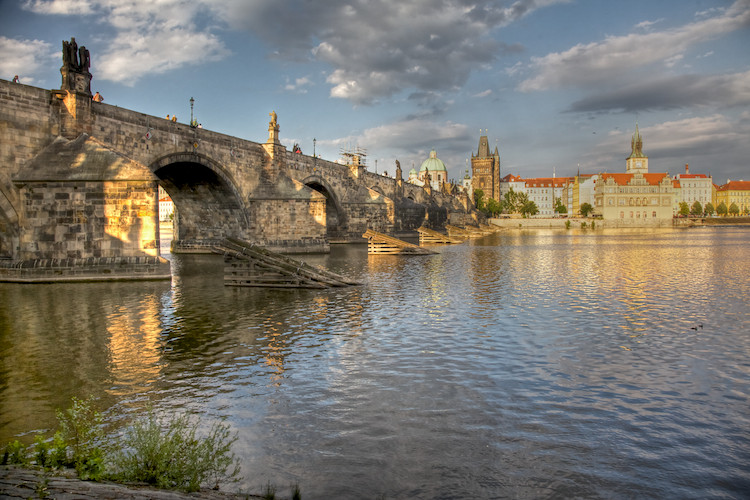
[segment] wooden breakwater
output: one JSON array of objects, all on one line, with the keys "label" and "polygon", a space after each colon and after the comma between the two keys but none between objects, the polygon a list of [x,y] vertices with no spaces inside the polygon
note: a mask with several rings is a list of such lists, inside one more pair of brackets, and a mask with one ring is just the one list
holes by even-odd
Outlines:
[{"label": "wooden breakwater", "polygon": [[356,285],[362,284],[344,276],[306,263],[292,258],[234,238],[228,238],[212,248],[214,252],[224,256],[224,285],[232,286],[282,288],[314,288],[318,289]]},{"label": "wooden breakwater", "polygon": [[427,244],[457,244],[462,242],[462,239],[449,236],[434,230],[423,227],[417,229],[419,236],[420,245]]},{"label": "wooden breakwater", "polygon": [[387,235],[369,229],[361,236],[368,239],[368,254],[399,254],[424,255],[435,254],[435,252]]}]

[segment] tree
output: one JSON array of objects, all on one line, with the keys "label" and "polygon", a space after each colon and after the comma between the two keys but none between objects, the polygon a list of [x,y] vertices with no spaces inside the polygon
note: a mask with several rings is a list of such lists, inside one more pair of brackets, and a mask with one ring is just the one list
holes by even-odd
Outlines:
[{"label": "tree", "polygon": [[700,202],[696,200],[693,204],[690,210],[690,214],[693,215],[698,216],[703,214],[703,208]]},{"label": "tree", "polygon": [[711,202],[707,202],[704,208],[706,214],[710,216],[715,212],[715,209],[712,203]]},{"label": "tree", "polygon": [[501,202],[503,210],[509,213],[517,213],[517,203],[518,193],[515,192],[512,187],[505,193],[503,201]]},{"label": "tree", "polygon": [[522,206],[519,211],[524,218],[529,218],[527,217],[535,215],[538,213],[538,209],[534,201],[528,200],[528,197]]},{"label": "tree", "polygon": [[562,214],[566,214],[567,212],[567,208],[562,202],[561,198],[556,198],[555,200],[555,204],[554,211],[557,213]]},{"label": "tree", "polygon": [[478,188],[474,190],[474,200],[477,210],[483,210],[484,208],[484,190]]},{"label": "tree", "polygon": [[486,211],[493,217],[498,215],[502,211],[502,207],[500,203],[491,197],[487,202],[486,207]]},{"label": "tree", "polygon": [[583,203],[580,207],[580,212],[583,217],[588,217],[588,216],[592,211],[593,213],[593,207],[588,203]]},{"label": "tree", "polygon": [[726,216],[727,214],[727,208],[726,203],[722,201],[718,206],[716,209],[717,215],[722,216]]},{"label": "tree", "polygon": [[689,215],[690,211],[689,207],[687,203],[683,201],[679,203],[679,207],[678,214],[682,216],[686,216]]},{"label": "tree", "polygon": [[739,207],[733,201],[730,206],[728,210],[731,215],[736,216],[739,214]]}]

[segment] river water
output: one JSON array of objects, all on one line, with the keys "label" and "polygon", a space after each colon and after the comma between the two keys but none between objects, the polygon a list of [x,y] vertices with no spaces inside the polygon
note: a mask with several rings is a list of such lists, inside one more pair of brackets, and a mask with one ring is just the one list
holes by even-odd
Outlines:
[{"label": "river water", "polygon": [[298,482],[305,500],[384,498],[460,499],[505,498],[747,498],[750,481],[750,227],[719,227],[672,230],[510,230],[458,245],[438,247],[435,256],[367,256],[366,245],[333,246],[331,254],[304,259],[365,282],[362,286],[324,291],[224,288],[220,256],[173,256],[173,282],[30,285],[0,284],[0,443],[56,427],[54,409],[69,406],[71,396],[94,396],[114,429],[153,406],[163,412],[196,412],[206,425],[223,418],[239,435],[233,451],[241,458],[243,481],[234,487],[257,493],[270,482],[286,497],[289,485]]}]

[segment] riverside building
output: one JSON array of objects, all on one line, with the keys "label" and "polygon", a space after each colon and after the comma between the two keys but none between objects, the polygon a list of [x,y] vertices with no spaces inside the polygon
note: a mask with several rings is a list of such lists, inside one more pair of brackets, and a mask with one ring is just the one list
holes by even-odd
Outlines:
[{"label": "riverside building", "polygon": [[643,141],[637,125],[631,140],[631,154],[626,160],[626,173],[602,173],[595,189],[595,213],[600,214],[604,220],[618,220],[621,226],[657,226],[671,224],[673,214],[674,196],[673,182],[668,173],[649,173],[648,158],[642,151]]}]

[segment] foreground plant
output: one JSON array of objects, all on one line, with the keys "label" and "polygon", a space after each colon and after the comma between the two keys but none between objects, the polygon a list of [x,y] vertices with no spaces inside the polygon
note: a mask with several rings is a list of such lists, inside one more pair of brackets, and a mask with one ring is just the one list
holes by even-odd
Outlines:
[{"label": "foreground plant", "polygon": [[191,421],[189,416],[183,415],[166,423],[160,420],[150,411],[147,417],[137,420],[125,433],[121,448],[112,458],[113,476],[116,480],[143,482],[162,488],[174,488],[191,492],[199,490],[203,484],[214,488],[223,482],[237,482],[240,470],[238,459],[231,450],[231,446],[237,439],[237,435],[231,433],[227,425],[219,423],[213,425],[206,436],[202,438],[197,437],[200,421]]}]

